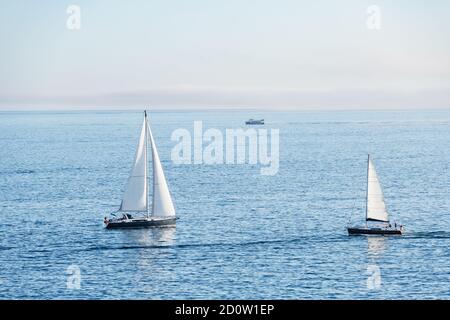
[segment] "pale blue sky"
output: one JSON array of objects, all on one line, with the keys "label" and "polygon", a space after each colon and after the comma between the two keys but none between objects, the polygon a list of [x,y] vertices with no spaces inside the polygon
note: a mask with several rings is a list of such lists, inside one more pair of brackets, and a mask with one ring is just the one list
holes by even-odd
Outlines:
[{"label": "pale blue sky", "polygon": [[[85,108],[138,108],[150,105],[155,108],[219,108],[318,109],[394,109],[450,107],[450,1],[442,0],[353,1],[249,0],[191,0],[187,1],[111,0],[56,1],[52,0],[0,0],[0,109]],[[66,28],[67,8],[71,3],[81,7],[81,31],[71,31]],[[369,30],[366,26],[367,6],[377,4],[382,12],[381,31]]]}]

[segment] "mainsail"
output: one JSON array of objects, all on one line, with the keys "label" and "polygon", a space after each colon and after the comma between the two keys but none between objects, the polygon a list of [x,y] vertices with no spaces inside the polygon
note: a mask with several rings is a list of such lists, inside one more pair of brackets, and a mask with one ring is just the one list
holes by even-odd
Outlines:
[{"label": "mainsail", "polygon": [[133,165],[119,211],[148,211],[147,171],[147,127],[146,118],[144,118],[134,162]]},{"label": "mainsail", "polygon": [[153,174],[153,194],[152,215],[157,216],[175,216],[175,211],[163,170],[150,127],[147,120],[147,116],[145,112],[144,120],[133,166],[119,211],[143,211],[148,212],[149,207],[148,203],[147,160],[147,144],[149,138],[152,150]]},{"label": "mainsail", "polygon": [[383,193],[377,175],[375,168],[369,156],[368,159],[367,187],[367,196],[366,219],[368,221],[372,221],[389,222],[388,215],[385,205]]}]

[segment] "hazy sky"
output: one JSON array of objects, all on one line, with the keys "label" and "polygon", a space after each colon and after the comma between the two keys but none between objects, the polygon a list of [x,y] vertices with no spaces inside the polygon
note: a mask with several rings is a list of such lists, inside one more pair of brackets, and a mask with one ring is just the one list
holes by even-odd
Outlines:
[{"label": "hazy sky", "polygon": [[[323,0],[182,0],[81,0],[65,1],[43,0],[0,0],[0,109],[85,108],[137,108],[150,105],[154,108],[255,108],[312,109],[437,108],[450,107],[450,0],[347,1]],[[73,3],[81,8],[81,30],[70,30],[65,26],[69,15],[65,10]],[[367,28],[367,7],[377,5],[381,10],[381,30]]]}]

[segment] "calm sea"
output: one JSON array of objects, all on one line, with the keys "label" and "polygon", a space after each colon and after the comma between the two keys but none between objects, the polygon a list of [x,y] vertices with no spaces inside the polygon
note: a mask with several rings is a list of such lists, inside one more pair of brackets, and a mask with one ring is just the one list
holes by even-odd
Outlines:
[{"label": "calm sea", "polygon": [[[193,112],[151,113],[151,124],[179,219],[176,228],[145,230],[105,230],[102,221],[104,216],[118,208],[135,152],[142,115],[135,112],[62,112],[0,113],[0,294],[0,298],[26,299],[203,299],[389,299],[450,298],[450,112]],[[192,132],[194,120],[202,120],[204,129],[215,128],[222,130],[242,127],[247,118],[265,118],[267,128],[280,129],[280,171],[274,176],[260,175],[260,165],[175,165],[169,158],[175,143],[170,138],[174,129],[185,128]],[[391,219],[405,224],[406,234],[401,237],[348,237],[345,228],[350,219],[355,224],[364,222],[366,161],[368,151],[372,154],[384,192]]]}]

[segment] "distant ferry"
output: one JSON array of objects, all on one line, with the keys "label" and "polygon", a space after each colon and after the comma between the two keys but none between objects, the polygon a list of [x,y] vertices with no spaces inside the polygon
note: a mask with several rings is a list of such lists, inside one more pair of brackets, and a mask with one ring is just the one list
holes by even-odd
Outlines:
[{"label": "distant ferry", "polygon": [[245,124],[248,125],[264,125],[264,119],[258,120],[252,119],[250,119],[246,121]]}]

